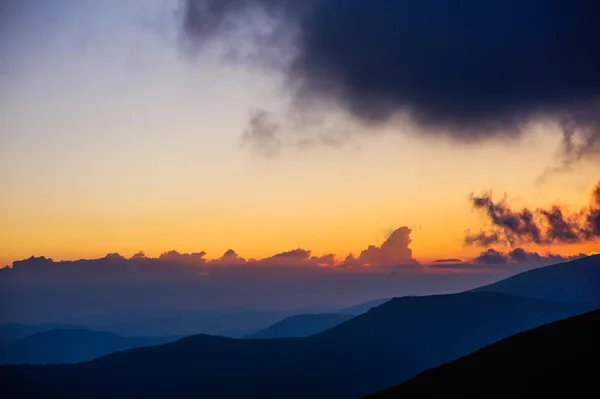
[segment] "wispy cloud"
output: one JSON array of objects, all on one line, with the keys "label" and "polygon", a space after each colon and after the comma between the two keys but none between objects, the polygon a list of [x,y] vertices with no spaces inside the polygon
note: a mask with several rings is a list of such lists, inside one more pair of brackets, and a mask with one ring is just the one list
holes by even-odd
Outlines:
[{"label": "wispy cloud", "polygon": [[507,244],[513,247],[525,244],[547,245],[554,244],[570,244],[597,240],[600,236],[600,182],[592,189],[590,204],[578,212],[571,212],[559,205],[555,205],[548,208],[538,208],[534,209],[524,208],[515,210],[510,205],[506,196],[498,201],[494,201],[490,192],[477,196],[471,194],[471,204],[474,209],[484,212],[488,222],[492,225],[489,229],[476,233],[468,233],[465,238],[465,244],[485,247],[495,244]]}]

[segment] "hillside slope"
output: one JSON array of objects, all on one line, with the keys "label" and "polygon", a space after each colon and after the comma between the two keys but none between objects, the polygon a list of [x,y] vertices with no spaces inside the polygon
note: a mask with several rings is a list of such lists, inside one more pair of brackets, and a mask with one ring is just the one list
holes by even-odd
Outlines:
[{"label": "hillside slope", "polygon": [[600,311],[595,311],[548,324],[510,337],[479,350],[469,355],[431,370],[427,370],[416,377],[400,385],[378,393],[366,396],[365,399],[422,398],[426,397],[501,398],[565,397],[578,398],[594,397],[597,390],[598,359],[600,358]]},{"label": "hillside slope", "polygon": [[492,284],[477,288],[471,291],[478,292],[487,291],[504,293],[518,296],[562,302],[600,304],[600,255],[595,255],[572,261],[534,269],[511,277]]}]

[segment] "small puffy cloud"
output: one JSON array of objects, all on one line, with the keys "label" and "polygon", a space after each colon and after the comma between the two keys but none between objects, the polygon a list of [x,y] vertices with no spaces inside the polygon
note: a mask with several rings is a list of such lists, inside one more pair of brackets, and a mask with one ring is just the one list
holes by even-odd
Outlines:
[{"label": "small puffy cloud", "polygon": [[220,258],[211,260],[208,263],[208,265],[242,265],[246,263],[246,259],[240,257],[233,249],[228,249]]},{"label": "small puffy cloud", "polygon": [[490,248],[479,255],[472,260],[472,263],[476,264],[491,265],[497,265],[501,264],[502,265],[508,263],[509,257],[505,254],[499,251]]},{"label": "small puffy cloud", "polygon": [[161,254],[158,258],[159,260],[164,261],[177,263],[194,264],[202,264],[207,261],[203,257],[207,254],[203,251],[198,253],[190,253],[192,254],[184,253],[182,254],[174,250],[172,250]]},{"label": "small puffy cloud", "polygon": [[310,262],[316,266],[331,267],[335,266],[337,263],[337,259],[335,255],[333,254],[329,254],[319,257],[313,256],[310,258]]},{"label": "small puffy cloud", "polygon": [[311,251],[299,248],[288,251],[282,252],[266,258],[253,262],[254,265],[261,266],[301,266],[310,265]]},{"label": "small puffy cloud", "polygon": [[352,267],[355,266],[385,267],[417,266],[420,264],[413,258],[412,251],[409,247],[411,242],[410,235],[412,230],[407,227],[403,226],[392,232],[383,244],[379,247],[370,244],[365,250],[364,249],[356,259],[351,253],[344,262],[344,266]]}]

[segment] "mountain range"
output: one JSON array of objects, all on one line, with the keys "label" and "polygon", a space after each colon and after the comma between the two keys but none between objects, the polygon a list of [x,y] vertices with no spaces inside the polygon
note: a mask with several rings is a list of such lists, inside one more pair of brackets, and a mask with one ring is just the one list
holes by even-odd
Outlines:
[{"label": "mountain range", "polygon": [[[551,322],[598,308],[591,291],[600,270],[600,256],[592,256],[581,260],[547,267],[532,275],[526,273],[481,289],[456,294],[395,298],[321,333],[302,338],[258,339],[235,339],[204,335],[194,335],[167,344],[118,352],[87,362],[64,365],[22,366],[0,366],[0,384],[17,397],[46,397],[49,391],[59,397],[119,397],[141,396],[149,398],[166,396],[218,398],[230,397],[293,398],[357,398],[402,382],[425,370],[453,360],[514,334]],[[589,295],[576,295],[581,288],[573,283],[585,278],[589,284],[586,289]],[[500,292],[509,280],[511,289],[523,292],[524,297]],[[557,294],[555,298],[548,292],[537,287],[553,286]],[[544,291],[546,299],[538,298]],[[551,278],[553,282],[539,282]]]},{"label": "mountain range", "polygon": [[564,304],[521,298],[499,293],[480,292],[395,299],[322,333],[306,338],[286,338],[269,340],[239,339],[202,335],[190,336],[168,344],[117,352],[90,362],[65,365],[31,366],[0,366],[0,384],[21,397],[45,397],[49,391],[60,397],[129,397],[133,394],[150,398],[168,396],[218,398],[228,397],[301,398],[357,397],[398,383],[425,369],[451,360],[512,334],[552,321],[590,310],[587,306]]},{"label": "mountain range", "polygon": [[600,255],[594,255],[588,257],[544,267],[533,269],[516,275],[492,284],[477,288],[471,291],[488,291],[505,293],[513,295],[554,301],[574,303],[587,303],[600,305]]}]

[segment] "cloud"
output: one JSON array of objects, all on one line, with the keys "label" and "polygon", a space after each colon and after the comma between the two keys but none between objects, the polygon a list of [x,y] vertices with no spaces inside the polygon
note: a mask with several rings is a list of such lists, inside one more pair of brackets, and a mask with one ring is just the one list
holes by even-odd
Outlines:
[{"label": "cloud", "polygon": [[472,263],[476,264],[491,265],[496,265],[501,264],[503,265],[509,262],[509,257],[505,254],[494,249],[488,249],[472,260]]},{"label": "cloud", "polygon": [[465,244],[486,247],[490,245],[505,243],[513,247],[517,245],[534,243],[539,245],[560,244],[570,244],[597,240],[600,236],[600,180],[593,189],[589,206],[577,212],[570,212],[559,205],[554,205],[547,209],[539,208],[532,210],[528,208],[517,210],[512,209],[506,196],[498,202],[494,202],[490,191],[479,196],[471,195],[471,204],[473,208],[484,212],[492,228],[473,234],[468,232],[464,240]]},{"label": "cloud", "polygon": [[244,133],[242,143],[245,145],[250,145],[259,151],[264,155],[268,157],[275,155],[282,145],[279,135],[280,126],[273,120],[273,116],[268,111],[260,109],[252,111],[248,124]]},{"label": "cloud", "polygon": [[597,165],[600,163],[600,129],[600,121],[598,117],[600,112],[595,112],[586,114],[571,115],[560,122],[560,126],[562,134],[562,138],[558,154],[558,161],[557,165],[549,167],[538,178],[536,182],[541,183],[558,173],[569,172],[583,163],[591,161]]},{"label": "cloud", "polygon": [[[594,158],[599,153],[597,120],[600,113],[600,55],[597,50],[600,36],[600,3],[587,0],[550,0],[490,1],[468,0],[457,4],[443,0],[376,1],[352,0],[324,0],[306,1],[284,0],[187,0],[182,10],[182,38],[196,51],[216,41],[233,49],[241,46],[238,41],[225,40],[244,31],[256,52],[273,50],[260,56],[268,66],[289,53],[289,60],[277,65],[286,79],[292,107],[298,115],[307,111],[341,109],[365,126],[374,126],[392,122],[396,116],[408,114],[422,129],[422,134],[442,133],[463,143],[495,138],[518,137],[527,123],[538,118],[563,120],[563,151],[567,165],[585,157]],[[261,24],[248,22],[259,14],[271,22]],[[284,51],[291,43],[294,51]]]},{"label": "cloud", "polygon": [[332,254],[313,256],[310,251],[299,248],[274,255],[265,259],[244,261],[234,250],[228,250],[219,258],[206,261],[204,253],[187,254],[171,251],[153,259],[140,252],[128,259],[118,254],[110,254],[102,258],[70,261],[56,261],[43,257],[34,257],[13,263],[12,267],[0,269],[0,294],[3,300],[0,310],[0,322],[48,322],[70,317],[132,309],[153,309],[226,308],[239,307],[259,309],[295,309],[318,306],[333,309],[376,298],[415,294],[458,292],[494,282],[501,273],[508,275],[520,270],[571,258],[516,250],[504,255],[508,263],[485,264],[472,261],[459,264],[436,263],[429,268],[419,266],[408,247],[410,243],[410,229],[401,226],[380,246],[370,246],[351,262],[342,262]]},{"label": "cloud", "polygon": [[392,232],[383,244],[379,247],[370,244],[367,249],[363,250],[356,259],[351,253],[344,262],[344,266],[350,267],[355,266],[385,267],[412,266],[417,266],[420,264],[413,258],[412,251],[409,247],[411,241],[410,237],[411,229],[405,226],[403,226]]},{"label": "cloud", "polygon": [[39,281],[44,280],[48,282],[54,281],[89,282],[94,283],[143,281],[167,279],[183,280],[201,278],[217,270],[227,269],[238,270],[236,266],[243,266],[243,270],[257,270],[263,268],[273,271],[278,269],[287,270],[296,269],[303,271],[322,269],[369,272],[392,267],[418,266],[419,264],[413,257],[409,246],[411,229],[403,226],[393,232],[380,247],[370,245],[356,259],[350,255],[344,263],[332,253],[316,256],[309,250],[298,248],[283,252],[261,259],[244,259],[230,248],[219,258],[207,260],[205,251],[193,253],[180,253],[174,250],[162,253],[157,258],[147,257],[143,251],[136,253],[128,259],[114,252],[98,259],[84,259],[72,261],[56,261],[43,257],[34,257],[13,262],[13,266],[1,269],[0,275],[7,279]]},{"label": "cloud", "polygon": [[312,251],[299,248],[293,250],[282,252],[266,258],[252,262],[251,264],[257,266],[304,266],[310,264],[311,252]]},{"label": "cloud", "polygon": [[3,281],[27,281],[39,283],[95,283],[93,284],[159,281],[183,280],[199,275],[204,269],[205,263],[204,252],[188,254],[175,251],[170,251],[162,254],[157,258],[149,258],[141,251],[128,259],[116,253],[112,253],[98,259],[83,259],[72,261],[55,261],[51,258],[41,257],[33,257],[13,262],[12,267],[3,269],[1,273]]},{"label": "cloud", "polygon": [[220,258],[211,260],[206,263],[209,265],[242,265],[247,263],[245,258],[240,257],[233,249],[228,249]]},{"label": "cloud", "polygon": [[158,260],[163,261],[176,263],[181,264],[201,265],[207,262],[204,257],[207,253],[203,251],[198,253],[194,253],[188,254],[187,253],[181,254],[173,250],[168,252],[162,253],[158,258]]},{"label": "cloud", "polygon": [[492,248],[488,248],[472,259],[466,262],[450,259],[446,262],[433,263],[430,267],[437,269],[464,270],[473,270],[473,271],[494,269],[519,271],[531,268],[545,266],[577,259],[587,256],[586,254],[580,254],[563,256],[558,254],[549,253],[543,254],[528,251],[522,248],[516,248],[510,251],[505,252]]},{"label": "cloud", "polygon": [[553,264],[576,259],[587,256],[584,254],[566,256],[562,256],[557,254],[547,253],[542,255],[537,252],[530,252],[522,248],[517,248],[505,253],[494,249],[490,248],[471,260],[470,264],[491,266],[496,265],[523,264],[527,264],[531,266],[537,266]]},{"label": "cloud", "polygon": [[439,259],[434,261],[434,263],[460,263],[463,261],[460,259],[454,258],[451,258],[447,259]]}]

